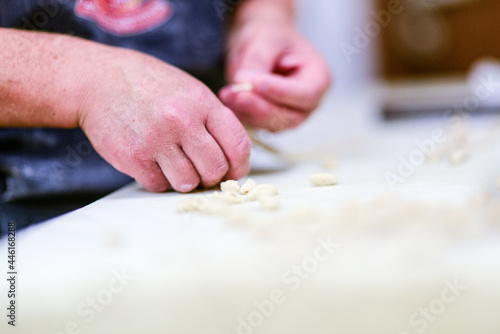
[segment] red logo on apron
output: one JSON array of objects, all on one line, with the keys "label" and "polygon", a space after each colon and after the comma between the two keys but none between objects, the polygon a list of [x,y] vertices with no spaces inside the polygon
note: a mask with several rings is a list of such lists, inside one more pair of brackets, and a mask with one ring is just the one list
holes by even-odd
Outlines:
[{"label": "red logo on apron", "polygon": [[172,15],[173,11],[172,5],[166,0],[77,0],[75,7],[75,13],[81,17],[92,20],[103,29],[116,35],[130,35],[139,34],[154,29],[169,20]]}]

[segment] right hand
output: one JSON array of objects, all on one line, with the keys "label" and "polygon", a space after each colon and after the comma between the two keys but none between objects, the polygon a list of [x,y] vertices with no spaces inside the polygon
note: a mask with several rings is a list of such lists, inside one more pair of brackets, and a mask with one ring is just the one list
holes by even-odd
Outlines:
[{"label": "right hand", "polygon": [[232,111],[225,107],[207,87],[186,73],[157,59],[138,52],[108,47],[108,53],[97,62],[91,63],[94,68],[89,75],[93,84],[87,91],[78,115],[78,122],[99,154],[118,170],[133,177],[149,191],[158,192],[172,188],[180,192],[189,192],[201,185],[211,187],[224,179],[238,179],[246,175],[250,169],[249,161],[251,142],[245,130]]}]

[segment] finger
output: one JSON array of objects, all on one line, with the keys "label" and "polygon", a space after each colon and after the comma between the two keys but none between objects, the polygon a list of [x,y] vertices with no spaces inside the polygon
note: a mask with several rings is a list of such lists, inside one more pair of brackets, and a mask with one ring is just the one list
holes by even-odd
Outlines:
[{"label": "finger", "polygon": [[316,108],[321,98],[329,87],[331,79],[328,67],[319,54],[313,51],[292,54],[288,53],[281,56],[276,66],[274,73],[263,73],[253,78],[252,85],[253,90],[272,102],[294,109],[310,112]]},{"label": "finger", "polygon": [[266,75],[262,74],[254,79],[253,83],[253,91],[264,97],[273,103],[286,106],[292,109],[300,110],[306,112],[310,112],[316,108],[324,92],[324,86],[317,80],[310,80],[306,81],[299,76],[291,76],[287,77],[279,75],[269,74]]},{"label": "finger", "polygon": [[229,170],[229,164],[221,148],[214,138],[213,138],[205,128],[196,135],[191,135],[187,136],[181,141],[182,149],[189,158],[200,176],[202,185],[206,187],[212,187],[222,180]]},{"label": "finger", "polygon": [[221,89],[219,94],[222,101],[245,123],[249,125],[269,130],[269,131],[276,132],[295,127],[301,123],[307,118],[308,114],[295,110],[290,109],[270,102],[258,95],[252,92],[234,92],[228,87]]},{"label": "finger", "polygon": [[221,148],[225,155],[229,164],[229,169],[226,175],[226,179],[239,179],[247,175],[250,170],[250,160],[251,142],[249,137],[243,126],[237,118],[229,109],[223,107],[221,108],[213,109],[208,116],[206,127],[208,131],[217,142]]},{"label": "finger", "polygon": [[137,182],[139,182],[145,188],[149,191],[154,192],[162,192],[170,189],[170,185],[162,171],[158,165],[155,161],[144,161],[135,164],[139,165],[134,168],[134,172],[128,174],[133,176]]},{"label": "finger", "polygon": [[181,148],[176,145],[172,145],[161,152],[156,158],[156,160],[166,178],[174,189],[179,192],[189,192],[195,189],[200,184],[200,178],[193,165]]},{"label": "finger", "polygon": [[232,82],[251,82],[254,75],[261,73],[271,73],[281,53],[282,45],[279,43],[264,43],[267,41],[261,40],[254,40],[254,41],[246,43],[246,47],[238,50],[231,51],[228,58],[228,68],[229,80]]}]

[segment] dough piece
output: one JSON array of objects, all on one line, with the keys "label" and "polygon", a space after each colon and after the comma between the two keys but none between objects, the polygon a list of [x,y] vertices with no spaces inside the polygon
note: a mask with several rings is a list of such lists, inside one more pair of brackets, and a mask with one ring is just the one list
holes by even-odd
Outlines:
[{"label": "dough piece", "polygon": [[272,211],[276,210],[280,208],[281,204],[280,200],[276,197],[270,196],[264,196],[259,198],[259,202],[261,206],[264,210],[271,211]]},{"label": "dough piece", "polygon": [[326,186],[335,185],[339,182],[338,181],[337,177],[329,173],[316,173],[318,174],[314,174],[310,175],[309,180],[311,184],[318,186]]},{"label": "dough piece", "polygon": [[450,162],[454,165],[457,165],[461,163],[466,159],[468,155],[467,150],[463,149],[455,149],[451,151],[448,158]]},{"label": "dough piece", "polygon": [[241,186],[240,191],[241,194],[246,195],[257,186],[257,182],[252,179],[247,179],[245,183]]},{"label": "dough piece", "polygon": [[244,83],[232,84],[231,89],[234,93],[246,91],[252,91],[253,87],[253,86],[251,83],[248,82]]},{"label": "dough piece", "polygon": [[214,193],[214,200],[210,202],[215,202],[214,201],[219,203],[228,205],[239,204],[243,203],[245,201],[245,197],[242,195],[236,192],[222,192],[218,193]]},{"label": "dough piece", "polygon": [[261,185],[257,185],[254,189],[249,192],[246,198],[247,201],[254,201],[258,200],[263,197],[267,197],[274,196],[278,195],[278,190],[274,185],[270,184],[259,184]]},{"label": "dough piece", "polygon": [[238,182],[234,180],[227,180],[229,181],[222,182],[221,185],[221,191],[225,193],[229,193],[233,192],[236,193],[241,190]]},{"label": "dough piece", "polygon": [[322,166],[326,169],[333,169],[337,167],[338,165],[338,160],[331,157],[330,157],[323,159]]},{"label": "dough piece", "polygon": [[208,197],[206,196],[199,196],[201,195],[196,196],[190,195],[192,196],[184,196],[178,203],[176,208],[178,212],[190,212],[199,211],[203,209],[210,201]]},{"label": "dough piece", "polygon": [[225,203],[215,200],[214,201],[210,201],[207,205],[203,207],[200,211],[205,214],[210,215],[218,216],[222,216],[227,213],[228,209],[228,205]]}]

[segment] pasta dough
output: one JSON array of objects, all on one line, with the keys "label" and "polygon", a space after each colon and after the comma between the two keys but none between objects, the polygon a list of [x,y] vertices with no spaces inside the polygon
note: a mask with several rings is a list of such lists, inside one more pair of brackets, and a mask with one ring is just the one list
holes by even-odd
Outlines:
[{"label": "pasta dough", "polygon": [[329,173],[316,173],[318,174],[314,174],[310,175],[309,179],[311,184],[318,186],[325,186],[336,185],[338,182],[337,177]]},{"label": "pasta dough", "polygon": [[223,192],[219,193],[215,193],[213,196],[215,201],[224,204],[230,205],[243,203],[245,201],[245,197],[242,195],[236,192]]},{"label": "pasta dough", "polygon": [[249,82],[245,83],[234,84],[231,86],[231,90],[236,93],[239,92],[247,91],[251,91],[253,89],[253,85],[250,83]]},{"label": "pasta dough", "polygon": [[207,196],[191,195],[192,196],[187,196],[181,199],[178,203],[176,208],[178,212],[188,212],[199,211],[203,209],[208,204],[210,200]]},{"label": "pasta dough", "polygon": [[241,186],[240,191],[241,194],[246,195],[257,186],[257,182],[252,179],[247,179],[245,183]]},{"label": "pasta dough", "polygon": [[278,195],[278,190],[274,185],[270,184],[260,184],[262,185],[257,185],[254,189],[249,192],[246,198],[247,201],[256,201],[260,199],[260,198],[274,196]]},{"label": "pasta dough", "polygon": [[234,180],[227,180],[229,181],[222,182],[221,185],[221,191],[224,193],[228,193],[232,192],[236,193],[241,190],[238,182]]},{"label": "pasta dough", "polygon": [[181,213],[192,212],[200,212],[211,215],[226,215],[228,212],[228,206],[241,204],[247,201],[259,201],[261,207],[265,210],[269,211],[278,209],[281,205],[280,200],[274,197],[279,193],[277,187],[271,184],[262,184],[258,185],[256,181],[249,179],[240,187],[238,182],[234,180],[229,180],[221,183],[221,191],[217,191],[212,194],[198,195],[192,195],[183,197],[177,204],[177,211]]}]

